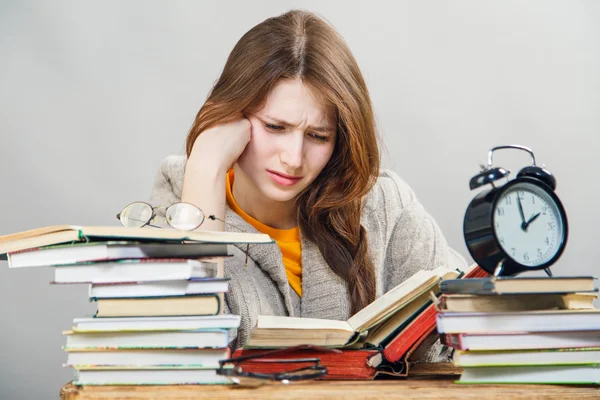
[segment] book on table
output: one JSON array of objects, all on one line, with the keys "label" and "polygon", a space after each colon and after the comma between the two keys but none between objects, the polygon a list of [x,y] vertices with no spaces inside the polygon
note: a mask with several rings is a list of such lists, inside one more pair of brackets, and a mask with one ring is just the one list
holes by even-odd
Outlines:
[{"label": "book on table", "polygon": [[439,310],[443,312],[496,312],[529,311],[557,309],[594,309],[593,303],[598,297],[597,293],[564,293],[559,294],[510,294],[488,295],[454,294],[442,294],[439,299],[438,304]]},{"label": "book on table", "polygon": [[161,258],[188,258],[225,257],[231,254],[230,245],[225,243],[196,243],[158,242],[111,241],[107,242],[76,242],[72,244],[66,244],[26,249],[6,254],[8,262],[10,268],[48,266],[128,259]]},{"label": "book on table", "polygon": [[237,329],[232,328],[233,336],[228,329],[185,330],[177,331],[145,331],[131,332],[123,331],[89,332],[84,333],[72,331],[62,332],[67,336],[66,341],[65,348],[69,349],[80,350],[99,348],[133,349],[188,348],[198,347],[207,348],[225,348],[236,337]]},{"label": "book on table", "polygon": [[176,243],[191,242],[237,244],[260,244],[275,243],[267,234],[256,233],[234,232],[200,231],[184,231],[172,229],[154,228],[131,228],[116,226],[89,226],[59,225],[41,228],[0,236],[0,255],[6,258],[5,254],[23,250],[67,243],[102,241],[137,241],[172,242]]},{"label": "book on table", "polygon": [[231,380],[224,376],[218,375],[215,369],[209,369],[186,367],[170,367],[129,369],[120,368],[96,368],[82,367],[75,370],[73,384],[76,385],[174,385],[197,384],[232,384]]},{"label": "book on table", "polygon": [[101,348],[89,349],[83,349],[65,348],[68,354],[66,365],[72,367],[97,365],[126,367],[132,368],[146,366],[159,366],[182,365],[193,367],[214,368],[219,368],[219,360],[227,359],[230,355],[229,348],[217,349],[209,349],[208,348],[176,348],[158,349],[154,348],[124,349]]},{"label": "book on table", "polygon": [[600,364],[600,348],[582,348],[578,349],[564,348],[558,348],[556,349],[516,350],[494,351],[465,351],[459,350],[454,353],[454,364],[461,367],[511,366],[529,366],[560,365],[579,365]]},{"label": "book on table", "polygon": [[141,298],[107,298],[96,300],[97,306],[97,310],[96,317],[100,318],[109,317],[141,317],[146,316],[150,317],[167,316],[189,316],[216,315],[222,313],[223,294],[205,294],[201,295],[195,295]]},{"label": "book on table", "polygon": [[445,280],[440,284],[441,293],[474,294],[480,295],[493,294],[526,294],[559,293],[590,292],[597,291],[594,286],[595,277],[590,276],[574,276],[570,277],[492,277],[476,279],[453,279]]},{"label": "book on table", "polygon": [[164,281],[135,282],[117,283],[97,283],[89,285],[89,299],[114,298],[156,297],[195,295],[199,294],[224,293],[228,291],[229,287],[229,279],[225,278],[191,278],[186,280]]},{"label": "book on table", "polygon": [[255,324],[252,328],[245,344],[246,348],[273,348],[293,346],[303,344],[334,347],[348,347],[359,342],[369,342],[369,331],[374,330],[412,302],[435,287],[441,280],[444,275],[458,276],[460,271],[439,268],[435,270],[419,271],[412,276],[371,303],[346,321],[293,317],[259,315]]},{"label": "book on table", "polygon": [[497,383],[523,384],[600,384],[600,364],[593,364],[591,365],[574,365],[540,366],[496,367],[486,367],[464,368],[461,377],[457,383],[461,383],[470,384],[474,383],[483,384],[499,384]]},{"label": "book on table", "polygon": [[515,312],[479,313],[441,313],[437,315],[437,329],[440,334],[471,333],[513,333],[536,332],[553,332],[569,330],[576,331],[584,331],[589,330],[598,331],[600,327],[600,310],[551,310]]},{"label": "book on table", "polygon": [[125,283],[151,281],[186,280],[194,278],[216,278],[219,274],[219,263],[190,259],[140,259],[138,260],[127,260],[58,266],[54,266],[54,283]]},{"label": "book on table", "polygon": [[75,332],[106,332],[113,331],[132,332],[155,331],[199,330],[216,329],[235,329],[239,327],[241,319],[239,315],[227,314],[219,314],[221,315],[207,316],[165,317],[133,317],[101,318],[87,317],[74,319],[72,330]]},{"label": "book on table", "polygon": [[[387,374],[404,377],[408,373],[409,363],[405,361],[408,354],[419,351],[421,346],[430,346],[429,338],[437,339],[431,335],[435,328],[436,307],[432,300],[439,289],[439,284],[443,278],[463,276],[463,271],[446,269],[442,267],[432,271],[420,271],[396,287],[387,292],[347,321],[336,321],[317,319],[259,316],[243,349],[236,350],[235,356],[255,354],[266,349],[302,345],[324,346],[338,349],[338,353],[328,355],[322,360],[332,375],[328,379],[346,378],[359,379],[372,379],[378,374]],[[467,276],[487,276],[486,272],[474,265],[467,269]],[[247,368],[260,371],[262,366],[248,361],[241,364],[242,368]],[[283,364],[274,364],[270,368],[286,368]],[[288,355],[292,357],[304,356],[305,352]]]},{"label": "book on table", "polygon": [[600,328],[599,330],[581,331],[534,332],[514,333],[462,333],[442,334],[441,339],[442,343],[453,348],[461,350],[483,351],[506,350],[546,349],[567,348],[595,348],[600,347]]}]

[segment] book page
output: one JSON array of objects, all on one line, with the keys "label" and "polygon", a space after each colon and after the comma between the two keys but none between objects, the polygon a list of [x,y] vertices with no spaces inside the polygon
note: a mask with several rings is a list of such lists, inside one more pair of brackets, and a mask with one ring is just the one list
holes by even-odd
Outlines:
[{"label": "book page", "polygon": [[442,276],[449,272],[454,271],[444,267],[439,267],[433,270],[421,270],[368,305],[348,320],[348,322],[355,331],[361,332],[377,324],[407,304],[426,290],[440,281]]},{"label": "book page", "polygon": [[339,330],[349,332],[354,332],[350,325],[345,321],[309,318],[293,317],[259,315],[257,322],[256,328],[261,329],[283,329],[306,330]]}]

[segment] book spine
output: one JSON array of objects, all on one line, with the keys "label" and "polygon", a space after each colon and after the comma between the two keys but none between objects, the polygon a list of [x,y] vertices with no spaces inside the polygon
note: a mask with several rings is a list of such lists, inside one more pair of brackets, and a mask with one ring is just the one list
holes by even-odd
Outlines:
[{"label": "book spine", "polygon": [[384,358],[389,362],[395,362],[399,361],[415,342],[424,335],[430,333],[435,330],[437,311],[433,305],[432,305],[426,310],[409,326],[387,345],[383,352]]},{"label": "book spine", "polygon": [[493,293],[494,288],[488,284],[487,285],[485,280],[464,278],[457,280],[445,280],[440,283],[440,291],[443,293],[472,294]]}]

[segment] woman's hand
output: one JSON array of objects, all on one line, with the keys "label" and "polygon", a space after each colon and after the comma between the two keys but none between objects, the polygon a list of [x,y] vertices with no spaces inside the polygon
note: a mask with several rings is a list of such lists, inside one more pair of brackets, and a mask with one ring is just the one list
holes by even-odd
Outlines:
[{"label": "woman's hand", "polygon": [[191,163],[195,165],[200,164],[205,168],[216,168],[219,173],[227,172],[237,160],[245,149],[251,138],[251,124],[249,120],[245,118],[229,122],[220,124],[206,130],[197,137],[188,160],[188,164]]},{"label": "woman's hand", "polygon": [[186,164],[181,201],[193,204],[200,208],[207,215],[213,215],[221,220],[207,220],[197,229],[221,231],[225,228],[222,221],[225,217],[226,174],[245,149],[251,138],[251,123],[245,117],[238,120],[217,125],[201,133],[196,139]]}]

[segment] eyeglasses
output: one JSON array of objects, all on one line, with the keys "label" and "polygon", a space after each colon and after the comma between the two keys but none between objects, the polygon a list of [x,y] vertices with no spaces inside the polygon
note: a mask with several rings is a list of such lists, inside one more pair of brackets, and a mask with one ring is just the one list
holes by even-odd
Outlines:
[{"label": "eyeglasses", "polygon": [[165,218],[167,222],[172,228],[180,230],[194,230],[201,226],[206,219],[214,220],[218,220],[225,223],[223,220],[212,215],[205,216],[202,210],[194,205],[189,203],[181,202],[175,203],[169,206],[160,206],[154,207],[145,202],[137,201],[129,204],[116,216],[124,227],[139,227],[150,226],[159,227],[152,224],[157,215],[155,211],[158,209],[165,208]]},{"label": "eyeglasses", "polygon": [[[175,203],[169,206],[158,206],[154,207],[146,202],[138,201],[129,204],[119,213],[116,216],[124,227],[139,228],[146,226],[160,228],[162,227],[152,224],[157,215],[155,211],[158,209],[165,208],[165,219],[170,226],[175,229],[188,231],[198,229],[206,219],[213,220],[217,220],[223,222],[226,226],[231,227],[243,232],[244,230],[213,215],[206,216],[201,209],[192,204],[183,202]],[[248,254],[250,244],[247,244],[244,252],[246,256],[245,263],[247,267],[249,252]]]},{"label": "eyeglasses", "polygon": [[[327,374],[327,367],[320,364],[320,358],[315,357],[305,358],[269,358],[275,356],[281,356],[285,353],[295,352],[296,351],[300,353],[304,350],[308,350],[326,352],[341,353],[341,350],[308,345],[301,345],[282,349],[274,350],[261,353],[227,359],[219,361],[220,367],[217,371],[217,374],[229,377],[234,383],[249,386],[257,386],[272,383],[288,384],[293,382],[308,381],[322,377]],[[294,369],[270,372],[259,372],[254,370],[263,366],[267,370],[272,370],[275,368],[285,369],[284,364],[294,365]]]}]

